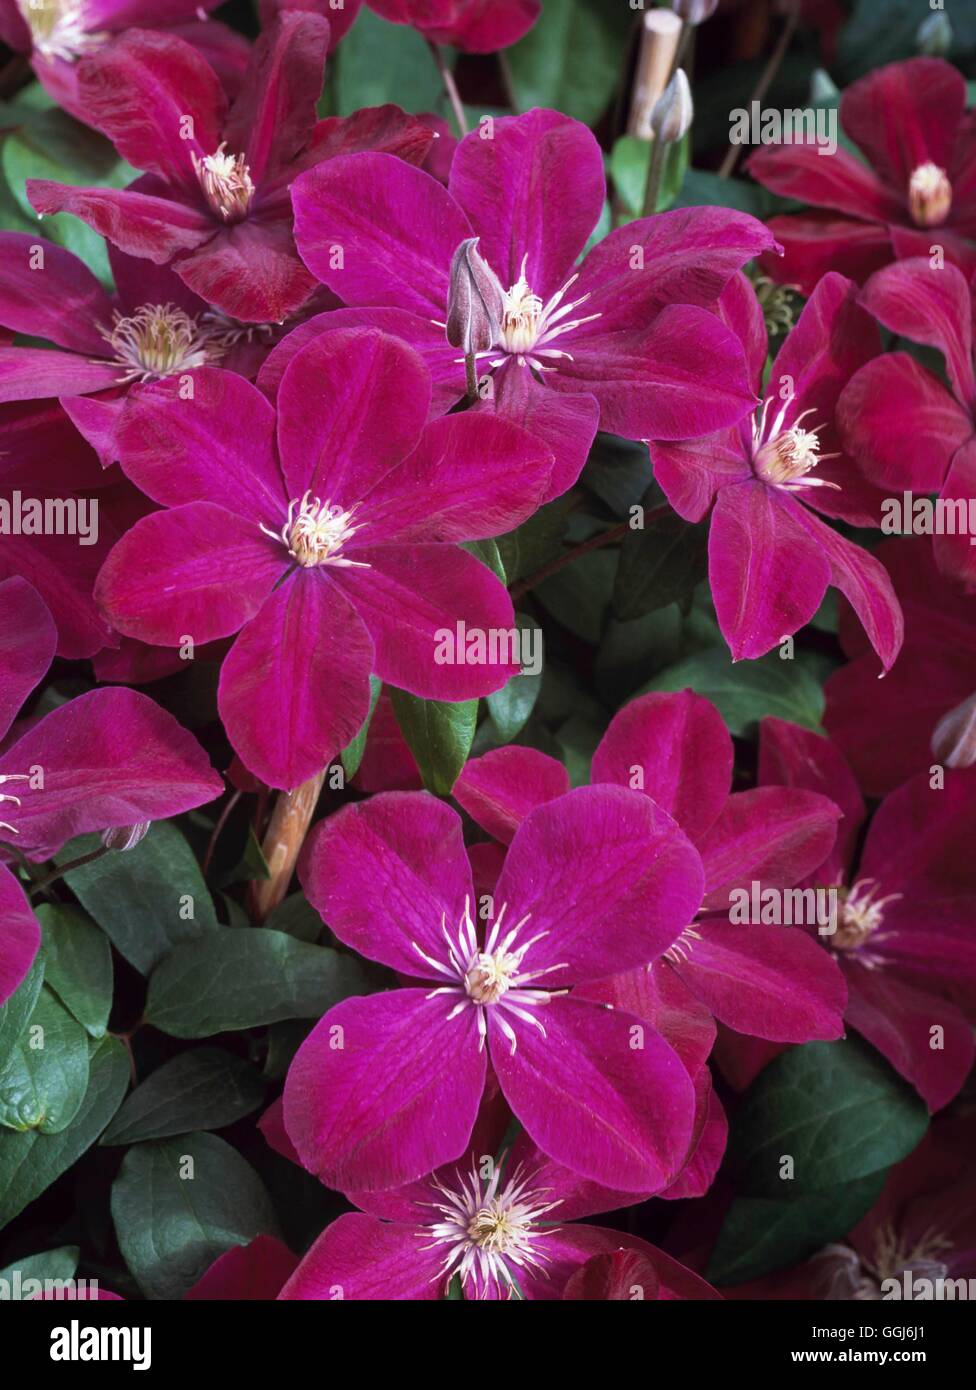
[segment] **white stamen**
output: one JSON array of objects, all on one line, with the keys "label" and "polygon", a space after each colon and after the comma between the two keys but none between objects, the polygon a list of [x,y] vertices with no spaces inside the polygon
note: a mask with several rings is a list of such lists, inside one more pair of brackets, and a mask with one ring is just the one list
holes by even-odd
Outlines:
[{"label": "white stamen", "polygon": [[341,550],[362,527],[352,523],[356,507],[345,510],[338,505],[312,496],[309,491],[300,499],[293,499],[289,505],[287,521],[278,533],[259,523],[261,531],[275,541],[280,541],[301,567],[308,568],[326,564],[338,567],[372,567],[366,562],[352,560],[341,556]]}]

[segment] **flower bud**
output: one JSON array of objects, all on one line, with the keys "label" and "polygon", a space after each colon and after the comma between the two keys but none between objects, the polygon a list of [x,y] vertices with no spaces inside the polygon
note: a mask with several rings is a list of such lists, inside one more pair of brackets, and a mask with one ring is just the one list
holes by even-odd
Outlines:
[{"label": "flower bud", "polygon": [[934,757],[942,764],[950,768],[966,768],[976,763],[976,694],[974,694],[944,716],[935,727],[931,740],[931,747]]},{"label": "flower bud", "polygon": [[135,847],[145,836],[148,832],[152,823],[148,821],[130,825],[104,830],[101,834],[102,843],[107,849],[126,851]]},{"label": "flower bud", "polygon": [[650,127],[654,137],[669,145],[681,140],[691,127],[694,113],[690,87],[684,69],[678,68],[660,97],[651,110]]},{"label": "flower bud", "polygon": [[473,237],[463,241],[454,254],[451,266],[446,331],[448,342],[463,351],[465,355],[488,350],[500,341],[504,294],[497,277],[477,250],[479,238]]},{"label": "flower bud", "polygon": [[686,24],[696,27],[711,17],[715,12],[718,6],[719,0],[671,0],[671,8]]},{"label": "flower bud", "polygon": [[917,48],[919,53],[926,56],[943,57],[947,56],[951,49],[954,37],[952,23],[944,10],[931,13],[919,24],[915,38]]}]

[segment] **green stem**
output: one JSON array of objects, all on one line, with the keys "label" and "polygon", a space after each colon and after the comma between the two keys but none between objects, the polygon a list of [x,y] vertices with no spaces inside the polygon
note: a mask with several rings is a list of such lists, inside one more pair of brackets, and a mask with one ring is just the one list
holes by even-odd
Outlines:
[{"label": "green stem", "polygon": [[646,217],[656,213],[666,154],[669,147],[666,141],[656,137],[651,144],[650,157],[644,195],[642,215]]},{"label": "green stem", "polygon": [[34,883],[31,889],[32,894],[44,891],[51,884],[77,868],[100,859],[111,851],[107,846],[103,845],[88,853],[54,868]]},{"label": "green stem", "polygon": [[428,45],[442,80],[460,135],[464,136],[469,132],[463,106],[453,73],[448,64],[442,47],[428,39]]}]

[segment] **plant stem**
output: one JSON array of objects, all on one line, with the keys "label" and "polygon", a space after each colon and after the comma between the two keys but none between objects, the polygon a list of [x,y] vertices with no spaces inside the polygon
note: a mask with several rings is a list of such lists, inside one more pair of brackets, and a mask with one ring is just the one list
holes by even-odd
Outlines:
[{"label": "plant stem", "polygon": [[[574,562],[583,555],[622,539],[633,529],[629,520],[617,524],[589,540],[571,548],[548,563],[526,579],[513,586],[510,591],[511,599],[515,602],[550,577]],[[664,503],[648,512],[644,517],[645,524],[670,511],[668,504]]]},{"label": "plant stem", "polygon": [[[761,101],[772,83],[783,61],[799,21],[799,0],[793,0],[788,13],[777,44],[758,81],[748,103],[749,109],[753,101]],[[743,145],[731,145],[718,172],[720,178],[729,178],[734,171],[742,152]]]},{"label": "plant stem", "polygon": [[51,884],[77,868],[95,861],[112,852],[108,846],[103,845],[90,852],[56,867],[35,882],[32,886],[30,892],[34,894],[44,891]]},{"label": "plant stem", "polygon": [[465,355],[466,383],[467,395],[473,401],[478,400],[478,381],[475,354],[472,352]]},{"label": "plant stem", "polygon": [[668,147],[667,142],[659,138],[655,138],[651,144],[647,177],[645,185],[642,214],[645,218],[656,212],[666,155]]},{"label": "plant stem", "polygon": [[311,823],[312,818],[328,769],[323,769],[320,773],[289,792],[279,792],[262,847],[270,872],[268,880],[252,881],[250,895],[252,917],[260,926],[285,896]]},{"label": "plant stem", "polygon": [[202,875],[206,877],[219,838],[230,816],[243,794],[240,789],[236,789],[230,797],[221,812],[215,825],[208,843],[201,868]]},{"label": "plant stem", "polygon": [[464,136],[469,132],[463,106],[453,74],[446,60],[442,46],[428,40],[428,45],[441,77],[460,135]]}]

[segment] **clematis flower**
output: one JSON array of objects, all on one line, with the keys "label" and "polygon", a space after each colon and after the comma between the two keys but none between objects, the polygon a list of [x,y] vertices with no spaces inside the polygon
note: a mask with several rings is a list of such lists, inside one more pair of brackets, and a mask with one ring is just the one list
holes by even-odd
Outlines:
[{"label": "clematis flower", "polygon": [[200,49],[230,88],[246,67],[248,47],[246,40],[223,24],[207,19],[206,12],[217,7],[221,0],[0,0],[0,37],[13,51],[30,55],[34,73],[47,92],[60,106],[82,121],[86,120],[85,107],[78,90],[77,60],[109,43],[115,35],[133,26],[173,31]]},{"label": "clematis flower", "polygon": [[187,287],[222,313],[245,322],[280,322],[303,305],[316,286],[294,248],[289,188],[297,173],[339,152],[379,148],[419,161],[425,156],[432,134],[422,123],[391,106],[363,110],[350,117],[315,121],[329,36],[328,22],[317,14],[287,10],[258,38],[241,91],[229,111],[219,79],[202,56],[182,40],[159,32],[132,30],[78,64],[78,86],[90,122],[115,142],[120,154],[147,174],[125,190],[73,187],[40,180],[28,181],[28,193],[38,213],[72,212],[129,254],[163,265],[171,263]]},{"label": "clematis flower", "polygon": [[[976,375],[973,356],[974,309],[969,285],[961,271],[950,265],[934,270],[927,258],[916,257],[880,271],[868,281],[860,301],[886,328],[942,353],[951,390],[907,352],[889,352],[860,368],[842,393],[838,405],[838,420],[846,447],[870,480],[889,494],[940,492],[941,499],[972,513],[976,496]],[[971,546],[967,527],[952,535],[936,535],[933,543],[937,560],[943,572],[976,587],[976,547]]]},{"label": "clematis flower", "polygon": [[951,768],[972,766],[976,759],[976,596],[964,595],[938,571],[930,542],[921,536],[883,542],[876,554],[889,573],[905,615],[905,643],[900,658],[884,682],[878,684],[863,633],[844,611],[838,633],[849,662],[831,674],[825,685],[826,705],[823,725],[852,768],[864,793],[873,797],[883,797],[914,775],[939,763]]},{"label": "clematis flower", "polygon": [[948,772],[943,789],[934,789],[927,773],[909,780],[884,800],[871,820],[860,855],[855,847],[865,811],[852,771],[830,740],[779,720],[766,719],[761,724],[760,782],[814,789],[830,795],[844,811],[846,834],[834,855],[812,874],[812,881],[839,889],[840,909],[836,933],[818,938],[841,966],[849,988],[846,1021],[881,1052],[935,1112],[949,1102],[961,1089],[975,1058],[971,1020],[976,1014],[976,942],[972,929],[976,904],[976,887],[971,848],[976,827],[976,770]]},{"label": "clematis flower", "polygon": [[673,821],[647,799],[620,788],[580,788],[531,813],[513,838],[481,930],[459,815],[426,793],[385,793],[339,811],[316,827],[298,869],[307,895],[341,941],[417,982],[409,988],[346,1001],[328,1012],[299,1049],[286,1079],[283,1121],[304,1166],[340,1191],[383,1190],[412,1181],[465,1153],[484,1092],[489,1061],[507,1103],[534,1142],[556,1162],[606,1187],[641,1194],[664,1187],[686,1158],[696,1108],[693,1085],[678,1056],[651,1027],[629,1015],[566,994],[572,986],[628,968],[664,951],[694,914],[702,894],[699,856]]},{"label": "clematis flower", "polygon": [[488,651],[482,664],[437,664],[438,632],[458,624],[486,633],[511,630],[515,618],[507,591],[485,565],[453,544],[509,531],[532,513],[548,480],[551,461],[539,444],[510,422],[460,415],[426,424],[430,397],[428,370],[410,347],[370,329],[322,334],[291,361],[280,386],[277,414],[258,389],[233,373],[205,367],[194,371],[192,400],[172,379],[148,385],[128,397],[115,436],[122,468],[144,493],[168,510],[143,517],[116,546],[99,575],[95,596],[119,633],[162,646],[209,642],[241,632],[223,663],[217,702],[229,739],[249,770],[273,787],[292,788],[319,772],[356,735],[369,709],[369,674],[424,698],[460,700],[498,690],[518,668]]},{"label": "clematis flower", "polygon": [[[578,267],[576,263],[605,206],[603,155],[589,128],[555,111],[537,110],[494,121],[490,140],[475,130],[457,145],[447,190],[431,175],[377,152],[334,159],[297,178],[293,190],[296,239],[307,267],[365,321],[395,332],[425,355],[438,389],[438,407],[445,411],[467,391],[463,357],[446,340],[451,267],[459,247],[471,240],[494,282],[501,307],[498,341],[477,355],[492,396],[478,408],[506,413],[544,440],[556,458],[551,495],[566,491],[579,475],[597,427],[630,438],[685,438],[734,424],[755,404],[735,335],[707,310],[742,263],[775,244],[766,229],[751,217],[724,209],[693,208],[632,222],[598,242]],[[268,361],[267,386],[290,353],[329,322],[326,315],[285,340]]]},{"label": "clematis flower", "polygon": [[[451,1279],[457,1274],[466,1299],[509,1299],[544,1300],[605,1298],[623,1275],[617,1257],[626,1256],[627,1299],[719,1299],[711,1286],[666,1254],[638,1238],[616,1230],[576,1223],[573,1219],[603,1209],[590,1203],[578,1178],[551,1163],[534,1145],[523,1145],[520,1153],[497,1165],[476,1148],[417,1183],[381,1194],[355,1194],[365,1212],[341,1215],[316,1240],[282,1290],[282,1300],[334,1299],[340,1290],[343,1300],[434,1300],[444,1298]],[[610,1260],[610,1272],[592,1263]]]},{"label": "clematis flower", "polygon": [[[592,783],[635,788],[673,818],[699,850],[705,875],[703,910],[659,958],[649,957],[636,970],[583,986],[577,991],[647,1019],[674,1043],[693,1076],[703,1066],[715,1037],[713,1017],[741,1033],[786,1043],[835,1038],[841,1034],[845,992],[840,973],[800,926],[732,923],[728,918],[732,890],[760,882],[764,888],[790,888],[823,862],[836,838],[838,809],[817,790],[765,787],[731,794],[733,742],[717,709],[702,696],[686,692],[649,694],[631,701],[613,717],[593,756]],[[507,841],[532,808],[560,794],[565,768],[536,750],[511,747],[469,761],[454,787],[454,797],[483,829]]]},{"label": "clematis flower", "polygon": [[813,205],[814,212],[772,217],[770,227],[785,248],[782,259],[764,258],[763,270],[779,283],[793,284],[809,296],[825,272],[836,271],[860,283],[893,260],[926,255],[935,244],[970,276],[976,268],[976,117],[966,111],[965,79],[950,63],[934,58],[920,57],[882,67],[853,83],[843,92],[839,109],[841,127],[864,154],[868,167],[842,148],[825,158],[816,145],[803,143],[759,148],[749,159],[749,172],[771,191]]},{"label": "clematis flower", "polygon": [[[58,707],[4,744],[0,759],[0,838],[30,860],[45,861],[69,839],[79,834],[169,817],[207,802],[220,794],[224,787],[196,740],[147,696],[127,689],[95,690]],[[0,734],[6,734],[29,693],[44,676],[55,652],[56,630],[43,601],[32,586],[18,577],[0,583]],[[0,1005],[15,991],[30,969],[40,943],[40,929],[17,878],[0,863]]]},{"label": "clematis flower", "polygon": [[[856,301],[857,287],[837,274],[825,275],[773,363],[764,402],[753,420],[688,443],[652,442],[650,448],[655,477],[679,516],[698,523],[710,512],[709,575],[717,617],[734,659],[760,657],[813,618],[829,585],[838,588],[852,604],[886,670],[892,665],[902,641],[902,617],[887,574],[875,558],[823,523],[813,510],[860,525],[879,525],[882,493],[860,477],[853,463],[839,451],[834,414],[839,393],[853,372],[878,350],[877,332]],[[766,333],[756,295],[741,276],[723,294],[723,312],[739,334],[757,385],[766,359]]]},{"label": "clematis flower", "polygon": [[535,24],[541,12],[541,0],[367,0],[370,9],[388,21],[412,26],[431,42],[455,46],[465,52],[491,53],[514,44]]}]

